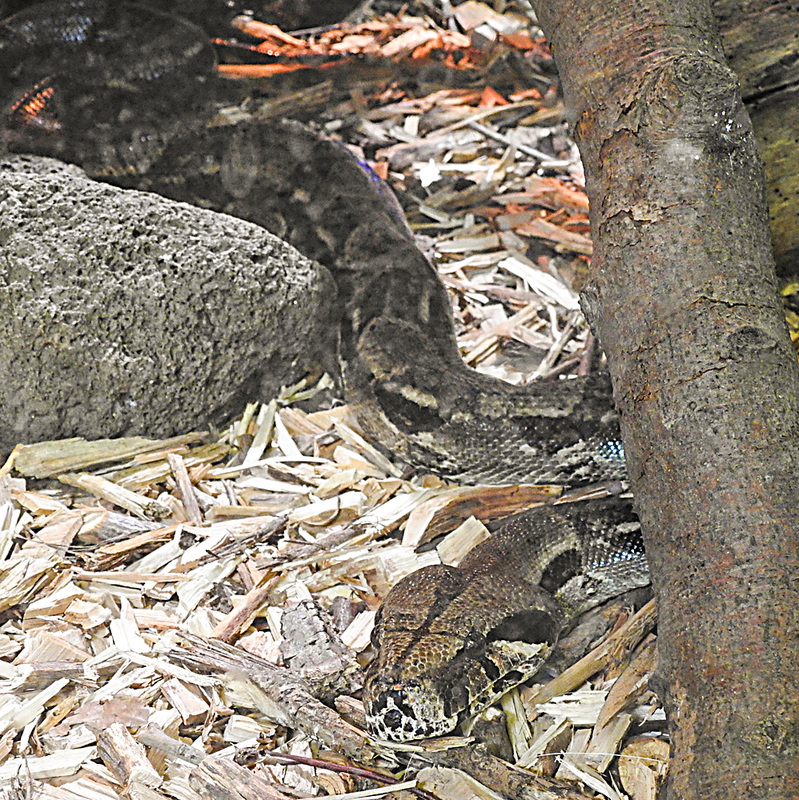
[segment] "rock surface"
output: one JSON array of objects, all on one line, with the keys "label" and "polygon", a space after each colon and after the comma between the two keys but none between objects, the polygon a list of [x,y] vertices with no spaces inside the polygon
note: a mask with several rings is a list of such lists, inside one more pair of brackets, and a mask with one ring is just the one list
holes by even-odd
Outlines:
[{"label": "rock surface", "polygon": [[15,157],[0,161],[0,372],[0,453],[6,453],[17,443],[75,436],[94,438],[138,434],[166,436],[225,420],[248,400],[267,399],[296,375],[298,358],[306,364],[325,349],[330,304],[335,291],[330,274],[260,227],[229,216],[172,202],[150,194],[119,189],[90,180],[80,169],[45,158]]}]

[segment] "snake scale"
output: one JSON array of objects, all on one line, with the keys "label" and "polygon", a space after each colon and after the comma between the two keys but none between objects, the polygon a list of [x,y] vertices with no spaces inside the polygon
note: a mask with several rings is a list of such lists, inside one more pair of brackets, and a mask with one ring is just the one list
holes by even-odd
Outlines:
[{"label": "snake scale", "polygon": [[[448,297],[433,267],[419,251],[391,193],[342,146],[290,121],[208,126],[213,60],[204,33],[189,23],[137,6],[94,0],[54,0],[20,12],[0,25],[0,74],[12,78],[3,98],[2,130],[5,149],[43,152],[80,164],[94,177],[204,206],[260,224],[330,270],[338,288],[338,301],[325,324],[336,360],[324,365],[336,374],[365,431],[375,441],[410,464],[460,482],[534,482],[578,486],[624,477],[624,457],[608,378],[602,375],[515,387],[467,369],[458,354]],[[430,567],[408,576],[391,591],[378,614],[375,630],[376,655],[366,675],[364,698],[370,728],[384,738],[403,740],[445,733],[531,675],[543,661],[562,629],[589,607],[649,581],[639,527],[629,499],[609,499],[536,508],[508,521],[495,535],[472,551],[459,567]]]}]

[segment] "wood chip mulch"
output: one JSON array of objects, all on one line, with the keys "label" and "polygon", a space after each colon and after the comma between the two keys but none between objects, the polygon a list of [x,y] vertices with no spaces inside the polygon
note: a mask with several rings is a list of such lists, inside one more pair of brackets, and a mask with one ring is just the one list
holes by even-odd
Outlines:
[{"label": "wood chip mulch", "polygon": [[[655,799],[669,753],[663,714],[647,682],[656,665],[655,612],[651,602],[634,614],[623,600],[595,613],[569,638],[549,670],[502,702],[508,721],[499,749],[513,765],[462,745],[461,736],[411,747],[375,742],[365,733],[359,694],[373,620],[381,599],[398,579],[429,563],[455,563],[488,532],[484,524],[554,497],[554,487],[457,487],[410,472],[364,440],[348,407],[327,402],[332,386],[324,379],[287,388],[281,398],[253,403],[223,432],[191,432],[160,442],[141,437],[95,442],[76,440],[19,446],[0,473],[0,797],[62,800],[118,798],[245,798],[411,796],[448,798],[518,796],[522,780],[529,797]],[[395,187],[411,222],[450,290],[462,352],[469,365],[515,383],[593,369],[598,356],[576,300],[591,250],[581,168],[554,85],[540,89],[442,88],[417,97],[397,84],[333,107],[318,117],[326,129],[347,138]],[[454,52],[483,68],[471,51],[491,36],[534,60],[546,49],[534,28],[472,1],[456,7],[473,16],[457,31],[437,29],[428,19],[396,16],[360,28],[332,29],[302,46],[269,30],[269,46],[424,58],[438,47],[456,68]]]}]

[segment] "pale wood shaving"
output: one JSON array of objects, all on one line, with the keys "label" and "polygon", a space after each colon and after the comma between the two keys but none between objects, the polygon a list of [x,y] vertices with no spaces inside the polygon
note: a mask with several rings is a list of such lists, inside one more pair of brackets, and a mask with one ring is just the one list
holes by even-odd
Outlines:
[{"label": "pale wood shaving", "polygon": [[159,501],[145,497],[101,477],[84,473],[78,474],[63,474],[58,476],[61,482],[84,490],[100,498],[108,501],[139,516],[150,519],[162,519],[170,515],[170,508]]},{"label": "pale wood shaving", "polygon": [[116,722],[101,732],[98,738],[98,752],[104,763],[124,787],[129,790],[133,784],[142,784],[149,787],[156,787],[160,785],[162,779],[147,759],[145,749],[134,739],[125,726]]},{"label": "pale wood shaving", "polygon": [[[606,781],[594,770],[588,766],[579,767],[571,761],[568,752],[561,762],[561,768],[558,775],[573,775],[589,788],[610,800],[624,800],[623,796],[611,785]],[[573,742],[576,743],[576,736]]]},{"label": "pale wood shaving", "polygon": [[202,436],[194,432],[167,440],[154,440],[143,437],[131,437],[120,439],[101,439],[90,441],[79,438],[17,446],[13,453],[13,469],[22,475],[44,478],[101,464],[125,460],[138,455],[171,449],[175,449],[197,442]]},{"label": "pale wood shaving", "polygon": [[94,746],[61,751],[48,755],[37,757],[17,757],[10,759],[0,766],[0,786],[11,784],[17,781],[23,784],[29,780],[44,780],[74,775],[84,763],[96,757],[97,751]]},{"label": "pale wood shaving", "polygon": [[[631,661],[626,666],[620,676],[615,679],[597,721],[598,728],[605,726],[612,718],[624,709],[641,702],[644,698],[651,695],[649,687],[649,677],[657,670],[657,638],[650,634],[636,650]],[[611,675],[613,670],[609,669],[606,674]]]},{"label": "pale wood shaving", "polygon": [[538,774],[554,774],[558,765],[554,762],[545,763],[544,758],[554,753],[560,754],[570,741],[573,727],[567,718],[556,719],[546,718],[546,725],[544,730],[531,742],[526,750],[517,756],[517,765],[524,767],[536,767]]},{"label": "pale wood shaving", "polygon": [[618,769],[621,785],[633,800],[656,800],[658,792],[666,776],[669,756],[669,744],[664,739],[650,736],[640,736],[630,739],[620,753]]},{"label": "pale wood shaving", "polygon": [[447,535],[443,539],[436,547],[441,563],[457,566],[469,551],[482,541],[490,537],[490,533],[483,523],[472,515],[453,531]]},{"label": "pale wood shaving", "polygon": [[593,651],[577,662],[547,684],[536,688],[525,698],[528,704],[539,707],[549,700],[575,689],[606,666],[622,650],[636,645],[643,635],[647,634],[655,624],[657,612],[654,600],[652,600]]}]

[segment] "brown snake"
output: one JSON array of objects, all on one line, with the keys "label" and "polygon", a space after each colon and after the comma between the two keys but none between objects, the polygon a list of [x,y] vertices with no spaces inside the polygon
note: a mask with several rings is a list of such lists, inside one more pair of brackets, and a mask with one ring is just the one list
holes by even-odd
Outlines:
[{"label": "brown snake", "polygon": [[[239,216],[267,228],[331,271],[339,292],[326,327],[337,361],[328,363],[370,437],[409,463],[458,481],[555,483],[572,487],[624,476],[623,454],[608,378],[602,375],[514,387],[465,368],[456,345],[448,297],[434,269],[419,251],[387,190],[340,146],[291,121],[207,127],[200,101],[212,59],[191,25],[96,0],[67,3],[60,0],[17,15],[0,26],[0,70],[13,78],[10,94],[2,99],[6,146],[49,153],[83,165],[93,176]],[[614,499],[544,507],[519,515],[469,555],[459,568],[432,566],[408,577],[391,590],[374,627],[377,654],[367,674],[364,699],[371,728],[382,737],[402,740],[444,733],[535,672],[562,629],[583,610],[649,580],[637,521],[628,499]],[[172,25],[169,46],[186,54],[174,64],[156,49],[134,75],[109,43],[111,32],[143,23],[162,35],[167,20]],[[32,141],[19,97],[43,97],[51,89],[56,99],[51,129]],[[154,73],[180,89],[179,115],[170,94],[151,86]],[[131,116],[129,105],[145,96],[148,110]],[[80,47],[66,38],[82,25]],[[90,56],[97,48],[111,55],[105,62]],[[47,52],[48,70],[42,68],[42,50]]]}]

